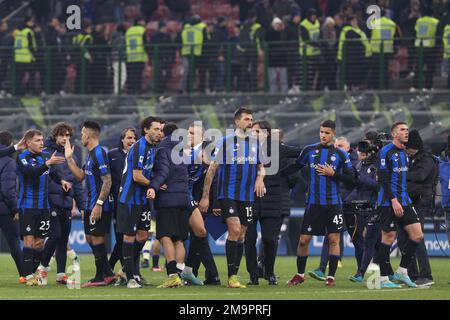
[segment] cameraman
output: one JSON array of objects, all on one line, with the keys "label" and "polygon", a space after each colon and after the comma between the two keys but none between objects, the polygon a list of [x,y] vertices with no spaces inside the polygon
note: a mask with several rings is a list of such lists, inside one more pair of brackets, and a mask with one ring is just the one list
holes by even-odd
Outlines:
[{"label": "cameraman", "polygon": [[376,132],[370,132],[366,134],[366,138],[358,144],[358,155],[360,161],[356,167],[358,174],[358,183],[355,189],[348,195],[346,199],[349,204],[351,209],[355,213],[356,227],[354,237],[358,237],[362,243],[363,251],[361,259],[356,274],[348,278],[351,282],[362,283],[366,271],[370,262],[375,255],[376,247],[381,238],[381,229],[375,209],[377,197],[378,184],[376,180],[376,163],[377,153],[383,145]]},{"label": "cameraman", "polygon": [[[432,210],[433,190],[435,189],[438,177],[438,166],[437,161],[431,153],[424,149],[423,142],[417,129],[409,131],[409,137],[408,141],[405,145],[409,160],[407,176],[407,191],[412,201],[412,205],[416,208],[423,230],[424,219],[427,214],[431,214]],[[422,240],[418,245],[415,257],[408,266],[408,274],[418,286],[429,286],[434,284],[431,268],[424,240]],[[402,251],[408,240],[408,237],[403,230],[399,232],[398,241],[399,247]],[[417,268],[418,261],[419,271]]]}]

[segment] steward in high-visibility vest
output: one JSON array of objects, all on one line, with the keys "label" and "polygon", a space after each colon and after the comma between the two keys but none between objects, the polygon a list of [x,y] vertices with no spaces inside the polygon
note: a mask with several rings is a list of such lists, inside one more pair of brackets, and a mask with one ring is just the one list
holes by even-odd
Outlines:
[{"label": "steward in high-visibility vest", "polygon": [[35,61],[35,56],[37,49],[35,35],[33,29],[33,24],[32,20],[28,20],[24,26],[13,33],[14,39],[14,58],[16,63],[30,63]]},{"label": "steward in high-visibility vest", "polygon": [[147,48],[146,31],[145,27],[146,23],[145,19],[140,17],[135,20],[134,25],[127,30],[125,34],[126,53],[127,59],[126,65],[127,73],[127,92],[130,94],[137,94],[141,93],[142,85],[142,73],[148,60]]},{"label": "steward in high-visibility vest", "polygon": [[74,46],[75,54],[74,56],[75,60],[79,60],[75,58],[80,56],[80,51],[78,50],[83,50],[84,47],[84,53],[83,58],[90,61],[91,62],[93,61],[92,57],[87,46],[92,46],[94,41],[92,34],[92,26],[87,23],[83,25],[83,27],[82,32],[72,38],[72,45]]},{"label": "steward in high-visibility vest", "polygon": [[450,59],[450,24],[449,24],[445,26],[443,32],[443,58],[446,59]]},{"label": "steward in high-visibility vest", "polygon": [[[359,27],[357,22],[357,18],[352,19],[352,24],[346,25],[342,30],[339,37],[338,50],[337,57],[339,61],[343,61],[344,49],[344,45],[347,45],[347,54],[351,54],[349,47],[351,44],[357,42],[347,41],[348,37],[348,32],[353,33],[353,39],[358,39],[364,47],[364,56],[367,58],[371,56],[372,54],[370,45],[366,35]],[[354,24],[353,21],[356,21]]]},{"label": "steward in high-visibility vest", "polygon": [[[444,27],[443,32],[443,55],[444,59],[450,59],[450,24],[448,24]],[[447,87],[447,89],[450,89],[450,72],[448,72]]]},{"label": "steward in high-visibility vest", "polygon": [[321,28],[319,20],[317,18],[317,13],[315,9],[310,9],[307,13],[307,19],[303,20],[300,25],[300,35],[301,39],[300,44],[300,55],[305,55],[308,57],[318,56],[322,53],[317,42],[320,38],[320,28]]},{"label": "steward in high-visibility vest", "polygon": [[141,19],[136,21],[135,25],[131,27],[127,30],[125,34],[126,50],[127,62],[139,62],[144,63],[148,61],[148,57],[145,46],[146,42],[145,37],[145,21]]},{"label": "steward in high-visibility vest", "polygon": [[203,51],[203,47],[205,40],[209,40],[209,34],[207,28],[207,24],[203,22],[197,17],[193,17],[190,23],[185,24],[181,33],[181,39],[182,43],[181,56],[187,56],[191,54],[191,51],[194,56],[202,56]]},{"label": "steward in high-visibility vest", "polygon": [[376,19],[372,20],[373,27],[370,40],[371,48],[372,53],[378,54],[382,52],[385,53],[394,53],[394,39],[396,32],[397,26],[395,22],[383,15],[380,19]]},{"label": "steward in high-visibility vest", "polygon": [[[422,17],[418,18],[415,26],[416,37],[414,45],[417,51],[416,53],[418,58],[416,65],[414,84],[415,88],[433,89],[434,76],[438,59],[438,54],[437,50],[440,46],[442,37],[440,34],[442,31],[439,20],[433,17],[433,12],[432,8],[425,6],[422,11]],[[420,79],[424,79],[424,82],[420,83]]]},{"label": "steward in high-visibility vest", "polygon": [[347,23],[342,30],[339,37],[338,50],[337,57],[339,62],[345,61],[345,64],[341,68],[340,72],[345,74],[345,82],[348,87],[359,87],[365,83],[367,76],[369,59],[372,55],[369,41],[365,33],[359,28],[357,16],[351,16],[347,18]]},{"label": "steward in high-visibility vest", "polygon": [[434,48],[436,45],[436,37],[438,29],[439,20],[433,17],[429,16],[424,16],[416,20],[415,30],[416,34],[415,47],[421,47],[421,43],[423,48]]}]

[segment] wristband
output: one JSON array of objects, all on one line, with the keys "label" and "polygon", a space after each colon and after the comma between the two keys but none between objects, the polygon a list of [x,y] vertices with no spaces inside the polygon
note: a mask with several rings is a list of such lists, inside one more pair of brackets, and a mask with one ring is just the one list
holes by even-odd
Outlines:
[{"label": "wristband", "polygon": [[101,206],[103,205],[104,201],[100,200],[99,198],[96,202],[96,204],[97,204]]}]

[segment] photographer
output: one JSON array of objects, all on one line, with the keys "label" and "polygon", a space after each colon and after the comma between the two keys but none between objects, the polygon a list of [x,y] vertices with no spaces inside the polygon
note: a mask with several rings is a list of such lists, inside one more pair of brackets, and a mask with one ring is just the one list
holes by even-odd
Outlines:
[{"label": "photographer", "polygon": [[[408,141],[405,146],[409,158],[409,162],[407,176],[407,190],[413,205],[417,211],[423,230],[424,219],[426,215],[432,212],[433,191],[435,188],[438,176],[438,168],[437,161],[431,153],[424,149],[423,142],[417,130],[410,130]],[[415,281],[418,286],[429,286],[434,284],[431,268],[424,240],[423,239],[417,247],[416,256],[408,266],[408,274]],[[399,237],[398,239],[399,247],[402,251],[408,238],[404,232],[399,232]],[[417,262],[419,267],[417,270]]]},{"label": "photographer", "polygon": [[377,200],[377,196],[378,184],[376,180],[376,157],[383,144],[381,140],[382,136],[375,132],[368,132],[365,139],[358,144],[358,154],[360,162],[356,167],[358,174],[358,183],[356,188],[348,195],[347,200],[355,213],[358,228],[355,230],[362,230],[363,253],[356,274],[348,278],[351,282],[362,283],[366,271],[370,262],[375,255],[376,248],[381,237],[381,229],[375,209],[375,205]]}]

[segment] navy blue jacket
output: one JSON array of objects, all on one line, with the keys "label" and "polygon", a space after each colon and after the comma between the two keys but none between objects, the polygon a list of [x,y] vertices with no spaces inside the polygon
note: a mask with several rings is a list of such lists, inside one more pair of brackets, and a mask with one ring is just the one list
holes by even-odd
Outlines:
[{"label": "navy blue jacket", "polygon": [[364,161],[359,163],[355,167],[358,173],[358,180],[357,187],[347,196],[346,201],[349,202],[357,200],[365,200],[374,205],[375,205],[377,201],[378,191],[378,183],[376,179],[376,173],[377,167],[375,162],[368,162]]},{"label": "navy blue jacket", "polygon": [[[64,164],[52,165],[52,171],[56,172],[61,179],[71,183],[72,187],[67,193],[63,190],[61,185],[50,179],[49,186],[49,200],[51,208],[70,209],[73,207],[73,199],[75,199],[78,209],[83,211],[84,207],[84,196],[81,183],[76,180],[69,168],[66,161]],[[53,138],[49,137],[45,142],[45,149],[49,154],[53,154],[56,150],[58,156],[64,157],[64,147],[57,145]],[[74,154],[73,157],[78,166],[80,166],[77,158]]]},{"label": "navy blue jacket", "polygon": [[[16,177],[16,162],[12,157],[8,156],[4,156],[0,158],[0,215],[8,215],[18,213],[17,206]],[[4,148],[6,147],[0,144],[0,149]]]},{"label": "navy blue jacket", "polygon": [[6,146],[0,145],[0,157],[2,157],[11,155],[16,152],[14,146],[4,147]]},{"label": "navy blue jacket", "polygon": [[[155,201],[155,205],[156,209],[163,207],[170,207],[187,208],[189,204],[188,173],[187,165],[183,164],[175,165],[171,159],[171,155],[172,149],[180,142],[176,141],[171,141],[171,135],[161,141],[156,151],[155,162],[155,166],[153,170],[150,187],[154,189],[157,193]],[[163,184],[167,184],[167,191],[160,190],[160,188]]]},{"label": "navy blue jacket", "polygon": [[124,168],[127,154],[123,150],[122,148],[114,148],[109,151],[108,154],[110,169],[112,180],[112,184],[110,194],[114,201],[114,208],[117,208],[117,201],[118,197]]},{"label": "navy blue jacket", "polygon": [[[354,190],[354,186],[350,186],[345,184],[346,183],[341,183],[341,191],[343,202],[347,202],[352,201],[347,199],[350,194]],[[351,148],[349,153],[348,151],[348,154],[354,170],[356,170],[356,168],[359,164],[360,163],[358,155],[356,150],[352,149]]]}]

